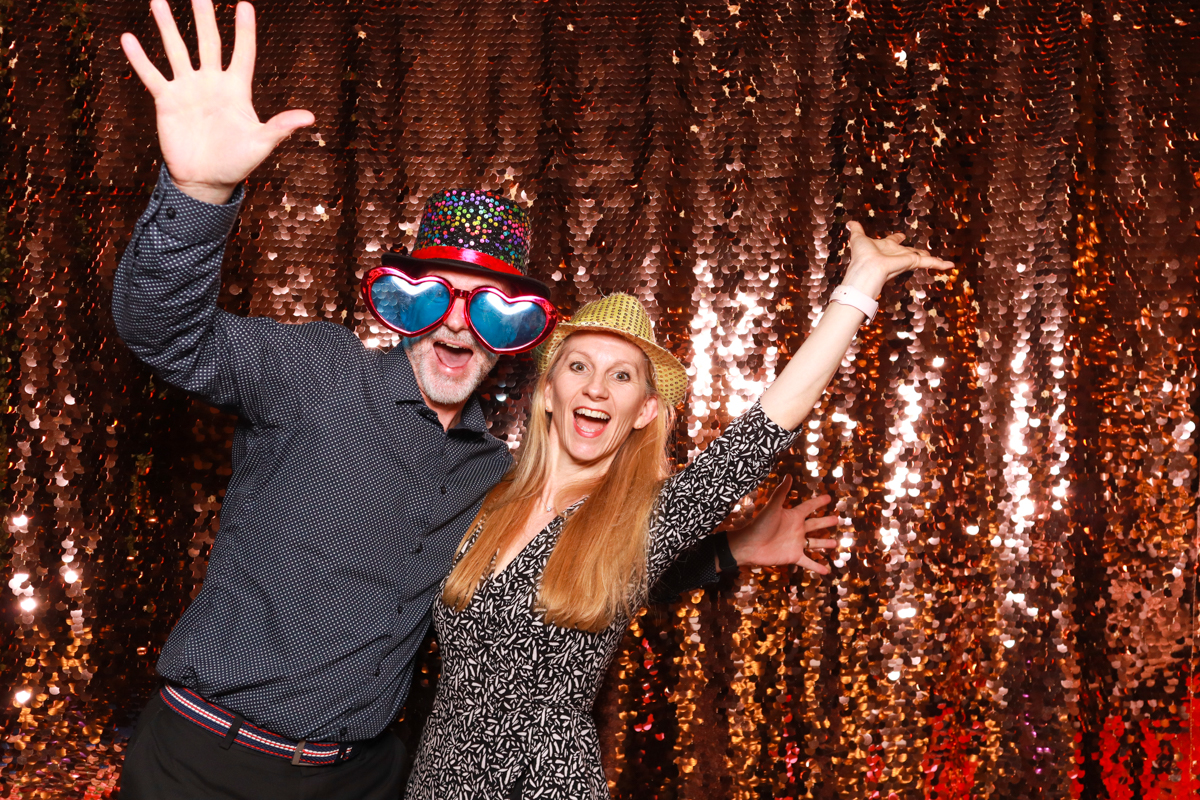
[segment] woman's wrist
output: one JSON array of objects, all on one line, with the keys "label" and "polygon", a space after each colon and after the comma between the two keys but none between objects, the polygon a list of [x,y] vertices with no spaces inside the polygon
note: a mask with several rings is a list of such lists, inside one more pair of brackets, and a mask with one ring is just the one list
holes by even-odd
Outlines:
[{"label": "woman's wrist", "polygon": [[851,270],[846,273],[841,285],[849,286],[861,292],[874,300],[878,300],[887,279],[882,280],[877,276],[869,275]]},{"label": "woman's wrist", "polygon": [[879,305],[872,297],[851,285],[845,283],[835,288],[830,298],[831,302],[857,309],[865,316],[868,323],[872,321]]}]

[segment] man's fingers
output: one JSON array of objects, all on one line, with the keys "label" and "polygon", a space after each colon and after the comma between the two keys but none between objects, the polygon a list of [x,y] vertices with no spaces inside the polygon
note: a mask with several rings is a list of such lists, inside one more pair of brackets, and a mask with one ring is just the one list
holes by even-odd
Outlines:
[{"label": "man's fingers", "polygon": [[212,0],[192,0],[192,7],[196,28],[200,64],[201,68],[221,69],[221,43]]},{"label": "man's fingers", "polygon": [[827,575],[830,571],[829,567],[819,563],[806,556],[801,556],[796,563],[799,566],[821,575]]},{"label": "man's fingers", "polygon": [[268,120],[266,124],[274,136],[276,144],[284,140],[296,130],[314,123],[315,117],[310,111],[299,109],[293,109],[281,113]]},{"label": "man's fingers", "polygon": [[807,549],[819,549],[817,550],[832,549],[838,547],[838,543],[837,540],[831,539],[808,539],[806,545]]},{"label": "man's fingers", "polygon": [[770,496],[767,505],[768,508],[775,507],[781,507],[786,500],[790,492],[792,484],[792,478],[790,474],[786,474],[782,479]]},{"label": "man's fingers", "polygon": [[182,74],[191,70],[192,66],[188,52],[166,0],[152,0],[151,9],[162,38],[163,46],[173,73],[173,78],[177,78]]},{"label": "man's fingers", "polygon": [[801,515],[806,517],[831,501],[831,495],[823,495],[807,500],[800,504],[796,509]]},{"label": "man's fingers", "polygon": [[839,517],[835,516],[827,516],[808,520],[805,523],[805,531],[818,530],[831,527],[836,527],[839,523]]},{"label": "man's fingers", "polygon": [[856,221],[851,220],[846,223],[847,228],[851,234],[851,238],[858,236],[866,236],[865,232],[861,224]]},{"label": "man's fingers", "polygon": [[121,37],[120,41],[122,49],[135,73],[150,92],[152,96],[156,96],[166,85],[168,81],[154,65],[147,56],[137,39],[132,33],[124,33]]},{"label": "man's fingers", "polygon": [[245,2],[239,2],[235,12],[235,36],[234,47],[229,70],[244,78],[249,84],[252,80],[256,55],[256,28],[254,10],[252,4]]},{"label": "man's fingers", "polygon": [[778,485],[773,489],[761,511],[755,516],[760,517],[770,512],[776,511],[781,508],[787,497],[791,486],[791,475],[785,475]]}]

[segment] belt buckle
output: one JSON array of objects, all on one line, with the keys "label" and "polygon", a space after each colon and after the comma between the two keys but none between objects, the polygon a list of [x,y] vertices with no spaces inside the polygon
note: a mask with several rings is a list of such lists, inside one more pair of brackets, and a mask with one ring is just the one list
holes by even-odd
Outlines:
[{"label": "belt buckle", "polygon": [[297,744],[294,750],[291,761],[292,765],[301,765],[301,760],[304,748],[307,744],[306,740],[300,740]]}]

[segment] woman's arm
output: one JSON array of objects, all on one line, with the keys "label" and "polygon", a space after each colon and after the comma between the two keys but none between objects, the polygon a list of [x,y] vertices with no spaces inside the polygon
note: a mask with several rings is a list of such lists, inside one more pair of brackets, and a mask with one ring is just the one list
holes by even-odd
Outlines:
[{"label": "woman's arm", "polygon": [[[769,418],[783,428],[794,429],[801,424],[816,404],[839,367],[852,340],[865,318],[864,312],[850,306],[832,302],[826,309],[819,322],[776,380],[761,397],[761,406]],[[849,222],[851,262],[843,282],[876,299],[887,281],[914,268],[945,270],[953,267],[953,263],[933,257],[927,251],[901,246],[905,234],[896,234],[877,240],[867,237],[859,223]]]},{"label": "woman's arm", "polygon": [[[682,471],[666,483],[662,492],[650,542],[649,580],[652,584],[684,550],[712,532],[721,523],[738,500],[759,485],[768,474],[777,454],[791,445],[797,429],[822,394],[839,365],[865,315],[857,309],[834,303],[759,403],[735,421]],[[946,269],[954,266],[920,250],[901,246],[903,234],[894,234],[878,241],[868,238],[859,224],[850,222],[851,264],[843,282],[872,297],[877,297],[886,281],[915,267]]]},{"label": "woman's arm", "polygon": [[728,515],[733,506],[767,477],[778,454],[794,442],[796,433],[773,422],[757,402],[751,409],[734,421],[683,470],[667,481],[661,493],[651,531],[649,555],[648,584],[652,585],[683,552],[711,533]]}]

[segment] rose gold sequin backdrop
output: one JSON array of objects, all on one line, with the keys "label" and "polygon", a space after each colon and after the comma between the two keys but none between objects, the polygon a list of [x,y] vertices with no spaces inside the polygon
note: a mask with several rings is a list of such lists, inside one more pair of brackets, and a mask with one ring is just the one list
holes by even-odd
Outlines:
[{"label": "rose gold sequin backdrop", "polygon": [[[841,273],[848,214],[878,234],[897,229],[962,264],[948,279],[916,276],[892,288],[782,469],[799,477],[802,494],[831,490],[849,520],[834,577],[818,580],[790,569],[756,570],[634,625],[597,707],[614,795],[643,798],[1186,798],[1200,790],[1196,634],[1197,187],[1200,183],[1200,16],[1194,3],[1001,0],[782,2],[309,2],[261,2],[257,105],[265,115],[295,105],[318,117],[256,172],[226,259],[223,307],[290,321],[344,320],[373,347],[392,344],[356,302],[356,278],[384,247],[411,244],[424,198],[444,186],[497,188],[531,204],[537,222],[533,263],[564,310],[617,289],[656,303],[658,331],[693,369],[692,393],[679,422],[681,460],[751,402],[808,330]],[[157,171],[153,105],[117,49],[122,30],[156,43],[145,1],[0,0],[0,110],[3,176],[0,323],[7,458],[0,553],[10,594],[0,614],[4,797],[104,797],[113,787],[130,722],[154,685],[153,662],[165,635],[202,580],[227,478],[231,421],[156,381],[115,336],[108,308],[112,275]],[[506,360],[488,390],[500,436],[517,428],[529,361]],[[414,737],[436,678],[436,655],[427,654],[399,730]]]}]

